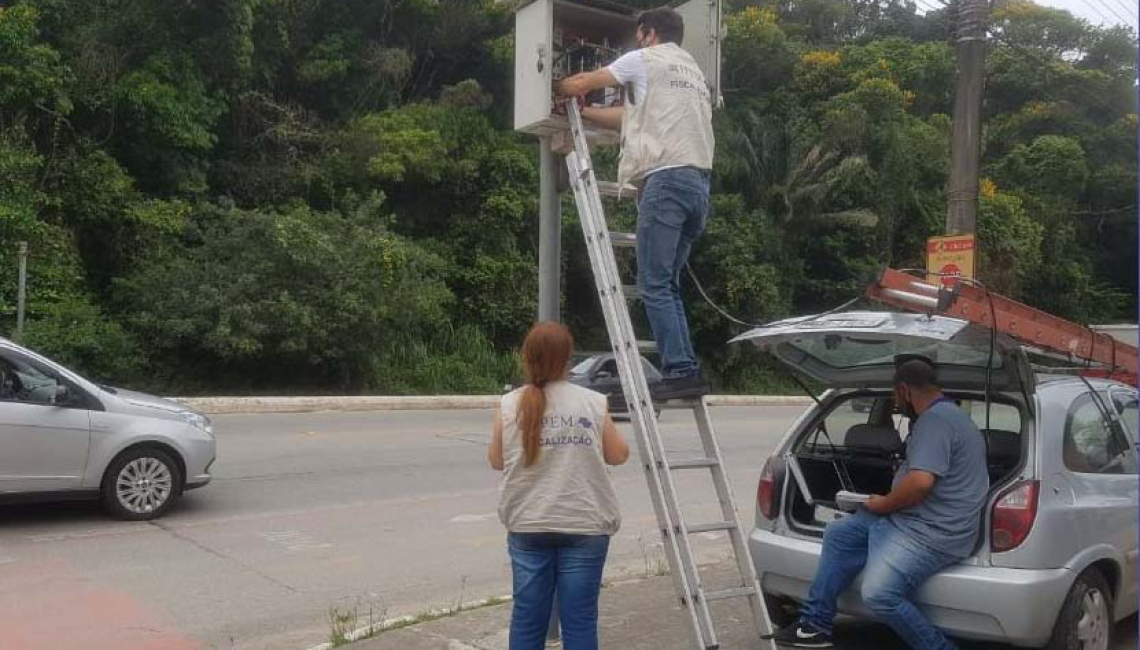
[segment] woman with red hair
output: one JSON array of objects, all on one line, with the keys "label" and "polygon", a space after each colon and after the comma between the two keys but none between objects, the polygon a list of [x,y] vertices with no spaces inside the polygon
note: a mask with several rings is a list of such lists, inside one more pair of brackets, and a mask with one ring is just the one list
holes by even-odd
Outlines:
[{"label": "woman with red hair", "polygon": [[565,650],[597,650],[598,595],[610,538],[621,526],[616,492],[606,466],[625,463],[630,450],[608,414],[606,396],[566,381],[574,342],[568,329],[559,323],[540,322],[528,332],[521,353],[527,384],[505,395],[495,418],[488,459],[492,467],[502,471],[498,515],[507,529],[513,581],[513,603],[509,650],[540,650],[544,644],[554,598],[556,594]]}]

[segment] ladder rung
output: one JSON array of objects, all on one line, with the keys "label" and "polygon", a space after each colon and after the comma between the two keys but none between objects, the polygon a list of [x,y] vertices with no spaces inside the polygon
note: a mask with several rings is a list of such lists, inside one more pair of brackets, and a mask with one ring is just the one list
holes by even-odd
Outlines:
[{"label": "ladder rung", "polygon": [[734,598],[750,596],[755,594],[756,590],[751,587],[739,587],[722,590],[707,592],[703,595],[706,601],[712,601],[729,599]]},{"label": "ladder rung", "polygon": [[662,400],[662,401],[655,400],[653,405],[657,408],[672,410],[689,409],[694,409],[701,405],[701,398],[683,398],[681,399]]},{"label": "ladder rung", "polygon": [[637,187],[627,183],[621,186],[616,182],[608,181],[597,181],[597,187],[600,194],[604,196],[615,197],[619,197],[619,187],[620,187],[620,197],[636,197]]},{"label": "ladder rung", "polygon": [[638,351],[642,353],[650,353],[658,351],[657,345],[655,341],[643,340],[637,340],[636,344]]},{"label": "ladder rung", "polygon": [[636,247],[636,235],[633,233],[629,233],[610,231],[609,236],[612,246],[616,248],[623,247]]},{"label": "ladder rung", "polygon": [[668,462],[669,469],[686,469],[709,468],[717,466],[718,462],[715,458],[696,458],[694,459],[688,459],[676,460]]},{"label": "ladder rung", "polygon": [[693,534],[708,532],[716,532],[732,530],[736,528],[736,524],[728,521],[720,521],[722,522],[717,522],[687,526],[688,533]]}]

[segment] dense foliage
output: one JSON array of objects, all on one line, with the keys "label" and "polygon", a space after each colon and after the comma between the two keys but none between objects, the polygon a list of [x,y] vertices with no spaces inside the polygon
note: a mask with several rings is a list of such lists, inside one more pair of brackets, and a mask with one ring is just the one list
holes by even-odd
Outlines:
[{"label": "dense foliage", "polygon": [[[17,241],[30,245],[27,343],[98,378],[166,391],[416,392],[496,390],[514,371],[512,351],[536,312],[537,152],[534,140],[510,131],[513,18],[508,6],[484,0],[25,0],[0,3],[0,322],[8,333],[15,323]],[[919,15],[913,4],[896,0],[729,2],[724,109],[718,113],[714,213],[692,263],[712,299],[753,322],[833,307],[854,297],[879,265],[921,266],[924,238],[939,232],[944,222],[954,64],[944,12]],[[1065,12],[1015,0],[994,9],[986,88],[981,277],[995,289],[1085,323],[1132,319],[1136,308],[1136,38],[1125,28],[1094,28]],[[696,343],[713,376],[727,389],[763,389],[773,372],[748,351],[724,345],[739,329],[693,295],[689,299]],[[602,347],[604,336],[571,203],[564,201],[565,313],[583,347]]]}]

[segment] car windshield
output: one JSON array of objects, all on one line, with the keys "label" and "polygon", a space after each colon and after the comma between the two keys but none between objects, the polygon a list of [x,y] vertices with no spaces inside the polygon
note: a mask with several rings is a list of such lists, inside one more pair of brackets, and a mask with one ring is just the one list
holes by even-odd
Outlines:
[{"label": "car windshield", "polygon": [[587,373],[594,362],[594,357],[587,357],[572,367],[570,371],[570,375],[581,375]]},{"label": "car windshield", "polygon": [[[930,359],[940,366],[948,365],[985,368],[988,350],[972,345],[965,345],[919,338],[899,337],[889,339],[865,338],[847,334],[832,334],[823,336],[809,336],[782,344],[810,356],[831,367],[846,369],[864,366],[893,365],[897,355],[921,355]],[[998,369],[1002,367],[1002,355],[994,353],[993,368]]]}]

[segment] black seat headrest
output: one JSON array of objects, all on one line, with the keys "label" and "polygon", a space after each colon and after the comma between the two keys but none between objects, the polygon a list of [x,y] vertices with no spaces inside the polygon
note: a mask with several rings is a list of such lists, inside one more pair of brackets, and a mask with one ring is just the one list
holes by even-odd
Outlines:
[{"label": "black seat headrest", "polygon": [[859,424],[851,427],[845,434],[844,443],[845,447],[862,450],[892,453],[900,452],[903,448],[903,443],[899,433],[893,426],[866,424]]},{"label": "black seat headrest", "polygon": [[986,438],[988,449],[988,455],[991,460],[1006,463],[1016,462],[1020,458],[1021,452],[1021,437],[1019,433],[1003,430],[985,429],[981,431]]}]

